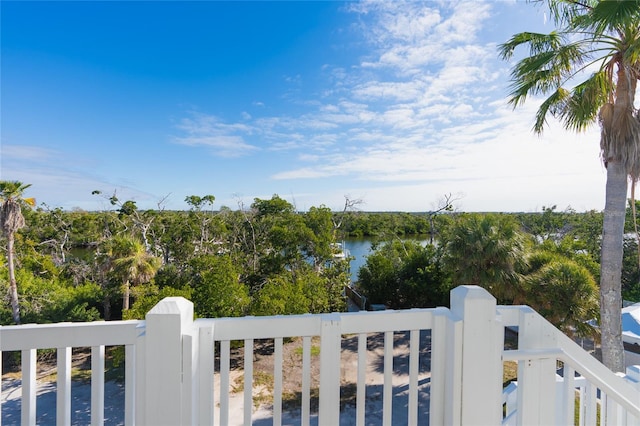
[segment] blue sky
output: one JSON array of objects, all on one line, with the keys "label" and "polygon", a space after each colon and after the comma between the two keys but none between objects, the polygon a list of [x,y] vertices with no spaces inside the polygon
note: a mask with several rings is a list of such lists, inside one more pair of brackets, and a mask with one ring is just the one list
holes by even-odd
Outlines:
[{"label": "blue sky", "polygon": [[278,194],[302,210],[321,205],[340,210],[346,197],[364,201],[358,208],[370,211],[426,211],[434,208],[446,193],[457,199],[456,208],[465,211],[538,211],[544,206],[572,207],[579,211],[604,208],[605,171],[599,159],[597,127],[578,135],[566,132],[552,121],[541,138],[530,132],[538,100],[533,98],[515,112],[507,103],[510,65],[498,59],[497,46],[519,31],[552,31],[543,10],[522,1],[317,2],[301,1],[93,2],[0,2],[0,179],[32,183],[26,194],[53,208],[97,210],[111,207],[92,190],[136,201],[140,208],[185,209],[185,196],[214,194],[217,206],[237,207]]}]

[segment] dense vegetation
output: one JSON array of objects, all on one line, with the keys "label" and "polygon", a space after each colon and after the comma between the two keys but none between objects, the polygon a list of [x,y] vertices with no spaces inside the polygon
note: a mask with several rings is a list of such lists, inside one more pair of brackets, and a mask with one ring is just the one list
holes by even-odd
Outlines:
[{"label": "dense vegetation", "polygon": [[[121,202],[115,195],[107,198],[114,209],[100,212],[64,211],[44,205],[32,209],[23,203],[24,227],[14,231],[15,271],[22,322],[42,322],[129,318],[140,318],[163,297],[181,295],[193,301],[196,315],[206,317],[330,312],[345,309],[343,286],[349,282],[348,263],[336,258],[336,242],[351,236],[366,236],[377,241],[355,284],[372,303],[383,303],[393,308],[426,307],[448,304],[448,291],[456,284],[475,284],[487,288],[502,303],[523,303],[531,305],[566,332],[590,333],[583,321],[597,317],[600,237],[603,214],[596,212],[557,211],[554,206],[537,213],[502,214],[460,213],[447,210],[425,213],[380,213],[353,211],[334,212],[323,206],[297,213],[293,205],[275,195],[270,199],[256,199],[249,207],[236,210],[214,207],[214,196],[188,196],[189,211],[139,210],[134,201]],[[626,300],[640,300],[637,243],[632,232],[626,240],[623,288]],[[0,308],[1,324],[15,323],[11,305],[8,261],[0,265],[0,284],[6,297]],[[433,243],[420,244],[402,237],[417,235],[434,238]],[[8,255],[7,235],[3,233],[1,248]]]}]

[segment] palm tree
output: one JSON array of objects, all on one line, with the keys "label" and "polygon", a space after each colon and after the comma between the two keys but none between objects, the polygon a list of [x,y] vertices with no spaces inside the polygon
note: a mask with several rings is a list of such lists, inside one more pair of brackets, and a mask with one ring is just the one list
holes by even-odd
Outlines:
[{"label": "palm tree", "polygon": [[580,131],[597,121],[601,129],[601,155],[607,171],[606,194],[602,237],[600,299],[603,362],[614,371],[624,371],[624,352],[621,335],[621,276],[623,253],[623,238],[628,178],[635,182],[640,176],[640,122],[634,103],[637,81],[640,76],[640,0],[617,1],[597,0],[547,0],[552,17],[561,29],[545,34],[524,32],[515,35],[499,48],[503,59],[511,59],[515,49],[521,46],[529,47],[529,55],[515,64],[512,71],[512,91],[510,101],[515,108],[523,103],[528,95],[548,95],[537,110],[534,131],[541,134],[548,115],[558,118],[566,129]]},{"label": "palm tree", "polygon": [[0,225],[2,228],[2,233],[7,239],[7,258],[10,286],[10,297],[13,319],[16,324],[20,324],[20,315],[17,284],[15,276],[14,253],[14,248],[15,232],[25,226],[25,220],[22,214],[22,205],[27,204],[31,206],[35,206],[35,200],[32,198],[22,199],[22,193],[32,185],[24,184],[18,181],[0,181],[0,199],[3,203],[0,207]]},{"label": "palm tree", "polygon": [[592,274],[587,267],[569,257],[548,249],[543,246],[539,246],[529,259],[530,269],[524,278],[524,286],[526,293],[525,303],[531,306],[558,328],[570,336],[575,335],[583,337],[598,337],[591,324],[591,320],[597,319],[598,313],[598,290],[596,282]]},{"label": "palm tree", "polygon": [[524,240],[514,219],[510,216],[493,214],[471,214],[458,217],[444,236],[444,262],[450,269],[452,273],[452,280],[455,285],[466,284],[478,285],[486,289],[502,303],[511,303],[521,295],[521,273],[526,265],[524,250]]},{"label": "palm tree", "polygon": [[129,310],[130,301],[131,285],[138,285],[149,282],[155,275],[161,265],[160,259],[149,254],[141,242],[129,236],[116,236],[112,243],[111,253],[113,270],[122,281],[123,287],[123,310]]}]

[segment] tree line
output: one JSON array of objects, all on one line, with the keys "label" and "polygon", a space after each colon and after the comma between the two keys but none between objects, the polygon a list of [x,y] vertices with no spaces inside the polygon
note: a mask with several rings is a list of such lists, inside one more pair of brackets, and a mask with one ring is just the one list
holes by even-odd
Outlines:
[{"label": "tree line", "polygon": [[[121,201],[116,194],[106,197],[112,209],[97,212],[67,211],[42,205],[32,210],[23,200],[21,191],[29,187],[17,182],[7,182],[1,189],[2,206],[16,204],[22,207],[13,213],[22,217],[18,227],[3,228],[2,245],[7,262],[0,264],[0,281],[7,299],[0,307],[1,323],[70,321],[102,319],[141,318],[157,302],[167,296],[183,296],[193,301],[196,315],[204,317],[328,312],[344,310],[343,286],[349,279],[348,262],[336,258],[339,229],[335,216],[326,206],[314,207],[303,213],[297,212],[292,204],[275,195],[270,199],[255,199],[250,206],[236,210],[226,208],[214,209],[215,196],[187,196],[188,211],[140,210],[133,200]],[[20,303],[11,303],[11,288],[17,288]]]},{"label": "tree line", "polygon": [[[578,213],[570,209],[558,211],[555,205],[536,213],[462,213],[449,209],[423,213],[343,211],[335,212],[321,205],[299,213],[292,204],[275,195],[270,199],[256,199],[248,208],[215,208],[215,196],[187,196],[189,211],[139,210],[133,200],[120,201],[116,194],[106,197],[112,209],[96,212],[68,211],[43,205],[32,209],[21,195],[29,186],[4,181],[2,189],[3,210],[16,202],[23,220],[7,220],[11,212],[3,213],[3,248],[7,262],[0,267],[0,277],[6,299],[0,308],[1,323],[140,318],[163,297],[180,295],[193,300],[197,316],[208,317],[329,312],[346,309],[342,289],[350,281],[348,263],[337,258],[338,242],[350,236],[366,236],[377,241],[363,268],[358,273],[357,285],[373,303],[383,303],[394,308],[441,306],[448,304],[448,293],[454,284],[473,284],[485,287],[502,303],[527,303],[553,319],[568,311],[573,317],[554,320],[562,329],[577,329],[584,320],[596,318],[598,270],[602,213],[594,211]],[[626,242],[622,289],[626,299],[640,300],[637,239],[630,229]],[[426,245],[408,241],[403,236],[436,234],[435,241]],[[12,274],[19,290],[18,313],[12,289]]]}]

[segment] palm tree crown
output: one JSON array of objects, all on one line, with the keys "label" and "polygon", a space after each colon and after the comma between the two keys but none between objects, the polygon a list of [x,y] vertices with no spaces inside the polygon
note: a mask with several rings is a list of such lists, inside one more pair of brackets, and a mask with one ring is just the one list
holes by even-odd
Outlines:
[{"label": "palm tree crown", "polygon": [[129,236],[117,236],[112,243],[111,254],[114,272],[120,277],[123,283],[123,310],[129,310],[130,289],[130,285],[138,285],[149,282],[155,275],[161,265],[160,259],[148,253],[141,242]]}]

